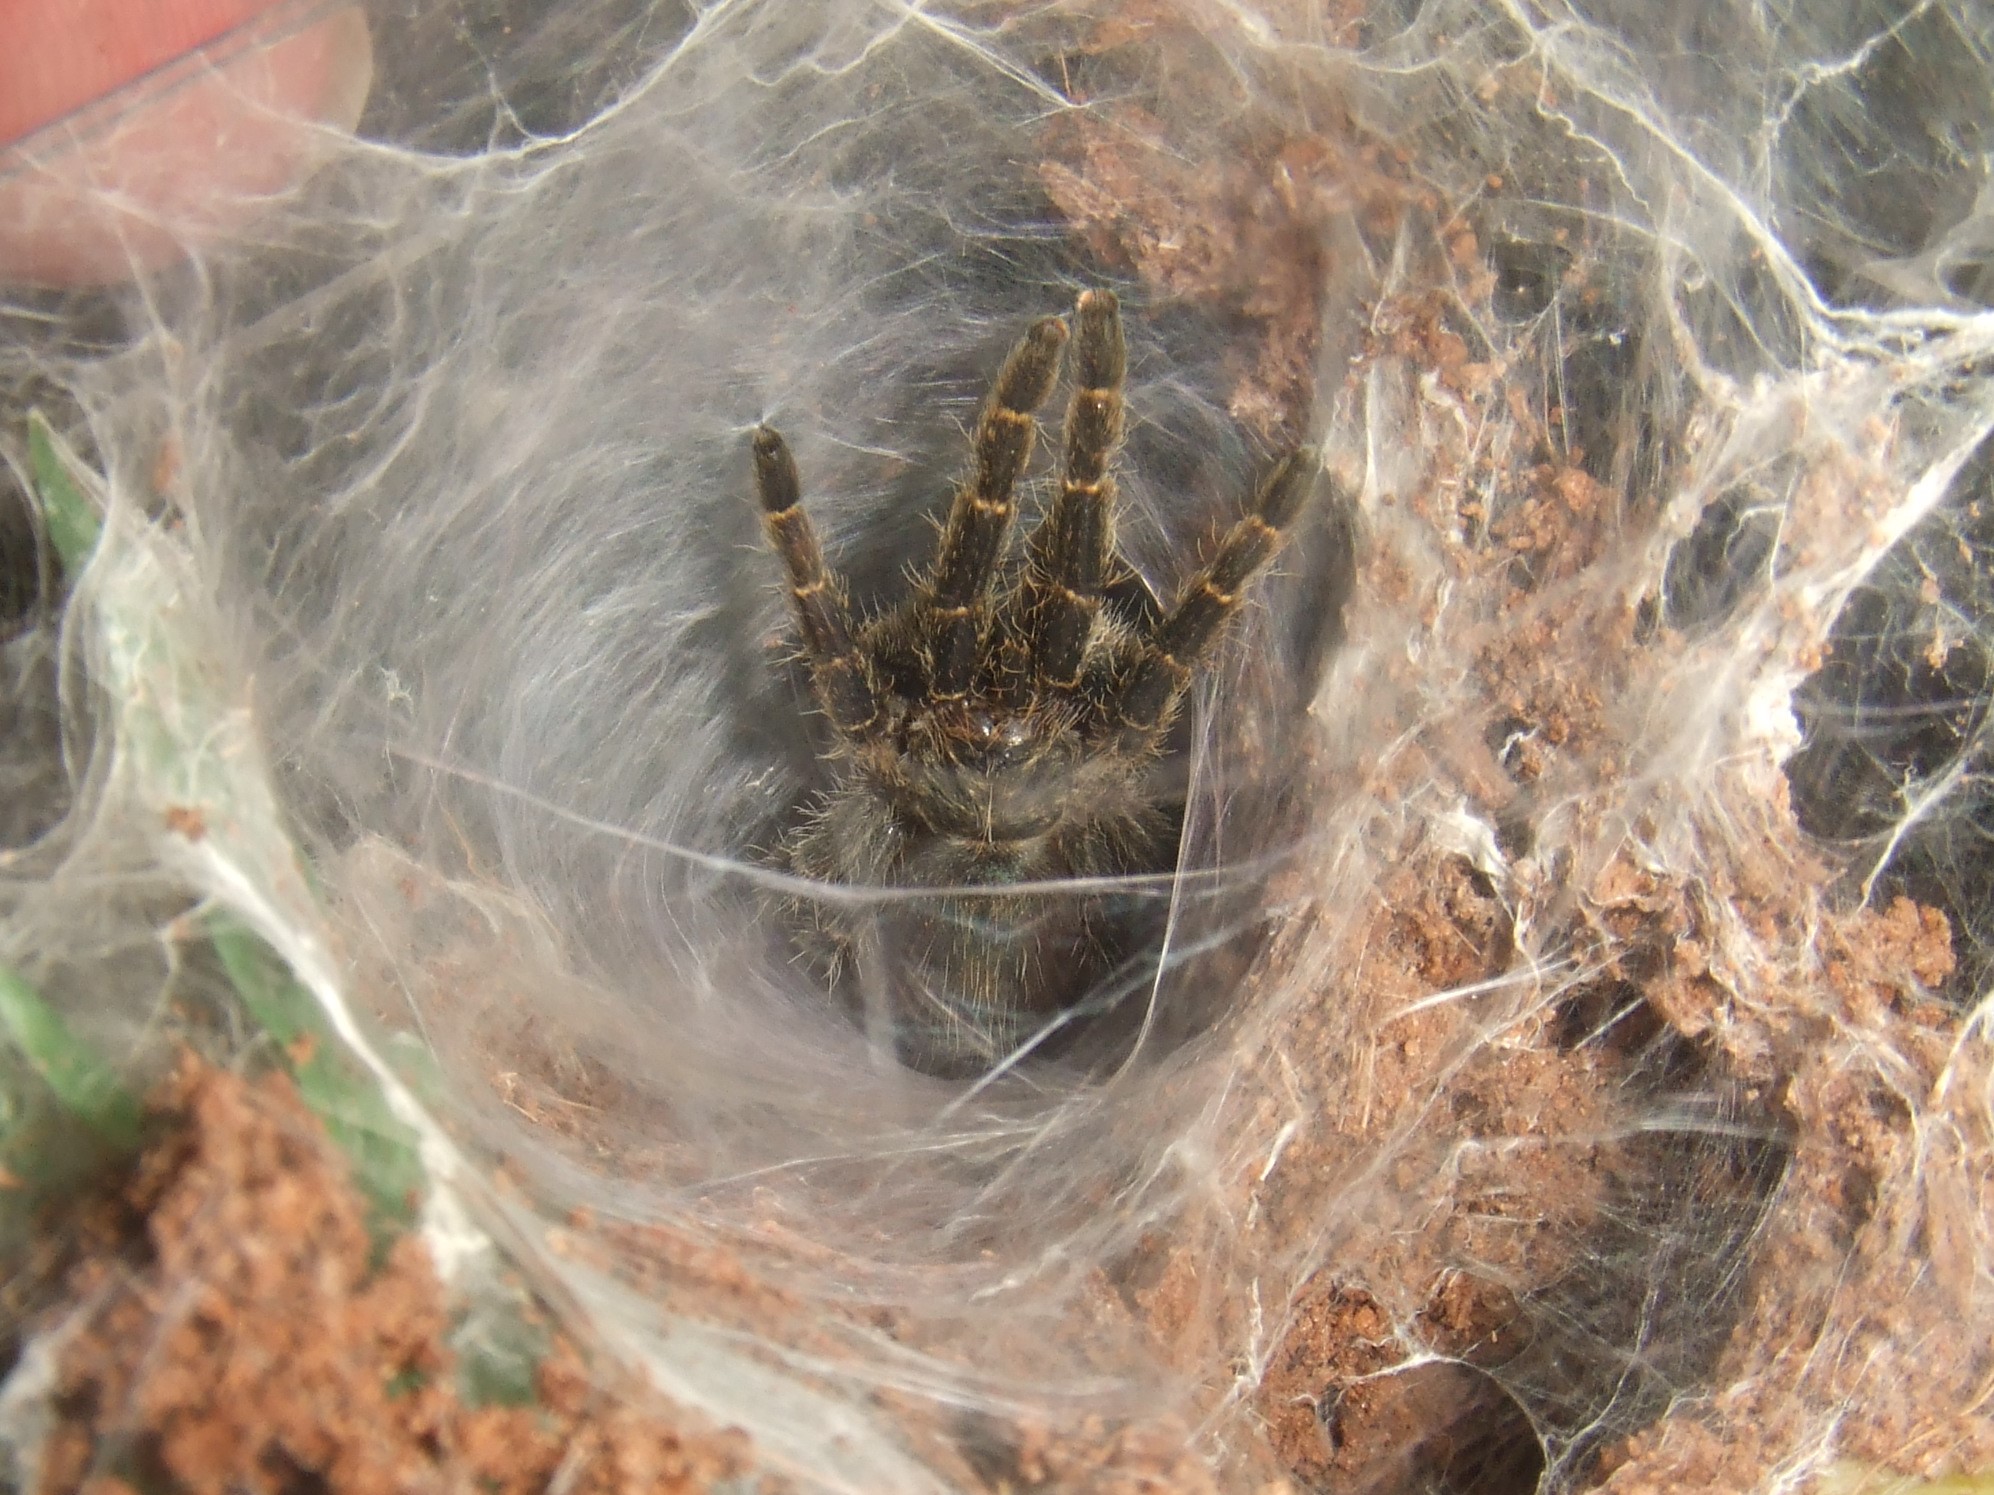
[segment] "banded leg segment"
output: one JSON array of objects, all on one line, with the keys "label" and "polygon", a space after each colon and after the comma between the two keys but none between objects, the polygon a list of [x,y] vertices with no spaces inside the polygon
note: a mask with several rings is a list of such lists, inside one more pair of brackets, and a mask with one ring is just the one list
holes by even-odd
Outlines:
[{"label": "banded leg segment", "polygon": [[1094,619],[1100,609],[1105,574],[1112,547],[1112,508],[1116,486],[1106,471],[1121,441],[1126,353],[1117,299],[1108,291],[1088,291],[1078,299],[1074,390],[1065,419],[1065,451],[1060,487],[1046,515],[1028,539],[1023,605],[1033,676],[1043,684],[1069,689],[1077,684]]},{"label": "banded leg segment", "polygon": [[1123,729],[1140,734],[1156,733],[1168,725],[1200,659],[1239,608],[1246,585],[1283,545],[1287,530],[1314,489],[1320,466],[1315,450],[1303,447],[1284,458],[1260,485],[1246,513],[1225,536],[1211,562],[1192,580],[1174,607],[1160,621],[1142,651],[1115,690],[1109,706]]},{"label": "banded leg segment", "polygon": [[800,483],[794,459],[781,435],[764,425],[752,437],[753,469],[767,537],[785,565],[793,608],[798,619],[813,686],[821,706],[839,732],[849,737],[861,734],[879,717],[877,698],[864,661],[853,641],[849,611],[836,578],[827,571],[813,527],[801,507]]},{"label": "banded leg segment", "polygon": [[958,489],[944,528],[937,559],[916,600],[929,644],[930,692],[939,700],[966,696],[974,679],[983,604],[1002,558],[1015,511],[1014,486],[1030,456],[1036,429],[1034,414],[1052,392],[1068,330],[1064,320],[1052,316],[1034,324],[1006,358],[973,432],[974,468],[971,479]]}]

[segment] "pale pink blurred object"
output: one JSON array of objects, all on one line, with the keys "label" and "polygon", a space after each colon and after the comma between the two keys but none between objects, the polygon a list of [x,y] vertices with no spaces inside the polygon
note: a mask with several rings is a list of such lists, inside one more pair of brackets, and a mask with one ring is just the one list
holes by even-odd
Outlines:
[{"label": "pale pink blurred object", "polygon": [[287,24],[298,8],[254,0],[180,0],[176,3],[136,3],[132,0],[0,0],[0,281],[66,287],[119,281],[184,256],[247,225],[263,201],[287,190],[314,167],[332,140],[357,122],[371,81],[371,49],[365,17],[353,7]]}]

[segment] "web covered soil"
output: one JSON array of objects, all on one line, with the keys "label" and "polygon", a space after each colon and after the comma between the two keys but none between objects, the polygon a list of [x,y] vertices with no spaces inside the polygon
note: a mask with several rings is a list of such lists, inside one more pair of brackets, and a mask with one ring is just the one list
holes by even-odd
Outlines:
[{"label": "web covered soil", "polygon": [[[1370,804],[1449,799],[1487,839],[1436,845],[1433,822],[1379,848],[1384,868],[1354,914],[1277,880],[1269,899],[1294,915],[1248,981],[1245,994],[1302,991],[1257,1065],[1242,1066],[1239,1117],[1267,1143],[1265,1170],[1220,1207],[1230,1248],[1265,1261],[1317,1257],[1253,1397],[1281,1461],[1306,1488],[1344,1490],[1589,1488],[1723,1491],[1770,1487],[1805,1462],[1829,1406],[1842,1465],[1815,1473],[1832,1488],[1861,1488],[1865,1468],[1929,1476],[1988,1467],[1993,1370],[1976,1283],[1994,1156],[1981,1087],[1985,1043],[1963,1010],[1950,919],[1901,895],[1849,907],[1833,857],[1809,842],[1779,773],[1720,771],[1685,798],[1669,783],[1671,668],[1747,590],[1769,552],[1720,507],[1647,589],[1614,584],[1649,485],[1676,470],[1682,450],[1651,333],[1619,316],[1580,228],[1554,235],[1554,282],[1490,240],[1491,206],[1516,185],[1490,173],[1487,207],[1455,206],[1408,184],[1404,159],[1337,129],[1259,136],[1208,155],[1162,120],[1107,110],[1077,121],[1046,171],[1049,190],[1109,260],[1258,322],[1262,357],[1239,366],[1234,413],[1281,407],[1314,355],[1325,275],[1270,247],[1297,237],[1323,253],[1321,225],[1341,212],[1379,241],[1433,218],[1436,290],[1376,299],[1345,390],[1298,397],[1377,405],[1376,369],[1401,362],[1427,381],[1427,407],[1452,410],[1408,513],[1374,516],[1351,624],[1355,652],[1394,626],[1440,638],[1465,586],[1490,608],[1472,647],[1479,730],[1431,720],[1367,771]],[[1783,537],[1804,562],[1857,526],[1878,476],[1861,441],[1807,476]],[[1168,1341],[1210,1259],[1159,1240],[1133,1298]],[[1533,368],[1529,346],[1476,347],[1491,322],[1556,303],[1572,318],[1558,376]],[[1804,669],[1863,647],[1798,631],[1789,647]],[[1346,954],[1330,968],[1306,963],[1328,941]],[[1296,112],[1334,122],[1333,100]],[[1672,870],[1689,836],[1694,870]]]},{"label": "web covered soil", "polygon": [[[305,1477],[357,1492],[468,1478],[501,1490],[709,1490],[754,1467],[752,1446],[642,1396],[601,1392],[564,1341],[538,1369],[535,1405],[466,1407],[455,1392],[447,1306],[416,1237],[377,1252],[342,1165],[281,1074],[253,1082],[190,1060],[152,1102],[161,1134],[120,1189],[53,1223],[36,1274],[61,1286],[30,1322],[48,1330],[60,1420],[47,1430],[39,1490],[145,1488],[286,1490]],[[1734,1312],[1704,1372],[1742,1391],[1667,1417],[1601,1452],[1600,1488],[1728,1491],[1756,1486],[1805,1427],[1799,1408],[1825,1394],[1847,1403],[1851,1453],[1903,1468],[1913,1447],[1936,1469],[1985,1463],[1994,1429],[1970,1406],[1982,1366],[1957,1336],[1963,1282],[1902,1269],[1917,1234],[1968,1229],[1964,1218],[1905,1221],[1906,1109],[1873,1081],[1823,1061],[1821,1035],[1852,1021],[1889,1032],[1929,1085],[1944,1057],[1948,1020],[1929,998],[1953,962],[1943,919],[1903,902],[1837,924],[1834,960],[1815,991],[1781,993],[1796,1033],[1760,1081],[1779,1102],[1792,1162]],[[1300,1489],[1530,1489],[1540,1470],[1528,1422],[1488,1373],[1515,1372],[1546,1332],[1530,1310],[1582,1266],[1558,1242],[1597,1228],[1642,1162],[1623,1144],[1554,1150],[1550,1138],[1596,1135],[1640,1044],[1589,1052],[1572,1041],[1599,1016],[1582,998],[1459,1079],[1435,1125],[1450,1138],[1538,1136],[1547,1145],[1485,1160],[1461,1177],[1451,1223],[1404,1248],[1348,1258],[1310,1284],[1256,1392],[1272,1445]],[[1167,1426],[1082,1436],[955,1427],[962,1488],[1198,1489],[1206,1482]],[[1462,863],[1434,866],[1441,892],[1410,871],[1379,918],[1379,960],[1354,989],[1395,1010],[1410,986],[1484,970],[1500,948],[1501,915]],[[1095,1312],[1142,1322],[1165,1354],[1195,1362],[1208,1332],[1185,1312],[1201,1263],[1163,1239],[1102,1288]],[[1361,1129],[1329,1146],[1299,1146],[1251,1202],[1269,1230],[1314,1210],[1317,1183],[1377,1145]],[[617,1246],[653,1267],[649,1291],[700,1295],[748,1285],[736,1262],[626,1233]],[[1385,1021],[1369,1098],[1380,1117],[1396,1114],[1394,1069],[1456,1039],[1452,1016]],[[1714,1019],[1707,965],[1662,957],[1637,988],[1700,1037]],[[1651,885],[1623,890],[1606,915],[1658,937],[1692,923],[1681,898]],[[798,1305],[750,1295],[740,1326],[772,1332]],[[1832,1289],[1796,1294],[1855,1244],[1869,1278],[1841,1270]],[[1705,1180],[1709,1200],[1730,1208],[1752,1180]],[[1955,1211],[1986,1207],[1969,1191],[1948,1201]],[[1956,1354],[1957,1376],[1933,1377]]]}]

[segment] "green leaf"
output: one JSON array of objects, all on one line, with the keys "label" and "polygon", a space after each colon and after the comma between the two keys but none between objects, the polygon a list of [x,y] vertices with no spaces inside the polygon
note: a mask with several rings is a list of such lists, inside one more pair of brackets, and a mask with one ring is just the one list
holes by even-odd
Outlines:
[{"label": "green leaf", "polygon": [[134,1149],[139,1141],[141,1109],[137,1099],[126,1089],[113,1070],[74,1037],[60,1015],[23,977],[0,965],[0,1025],[68,1112],[107,1142],[120,1149]]},{"label": "green leaf", "polygon": [[459,1355],[458,1387],[466,1403],[474,1407],[531,1405],[538,1399],[537,1369],[551,1347],[552,1337],[547,1328],[522,1316],[522,1304],[512,1303],[490,1307],[473,1322],[461,1325],[453,1343]]},{"label": "green leaf", "polygon": [[254,1020],[281,1046],[303,1098],[350,1161],[355,1182],[370,1201],[380,1222],[404,1226],[412,1217],[411,1200],[418,1195],[425,1180],[413,1133],[392,1114],[372,1076],[364,1071],[332,1033],[317,1002],[272,949],[254,933],[224,914],[209,919],[209,933],[228,977]]},{"label": "green leaf", "polygon": [[66,574],[72,578],[80,572],[97,543],[102,527],[101,519],[76,482],[57,447],[53,431],[39,411],[28,412],[29,464],[47,532]]}]

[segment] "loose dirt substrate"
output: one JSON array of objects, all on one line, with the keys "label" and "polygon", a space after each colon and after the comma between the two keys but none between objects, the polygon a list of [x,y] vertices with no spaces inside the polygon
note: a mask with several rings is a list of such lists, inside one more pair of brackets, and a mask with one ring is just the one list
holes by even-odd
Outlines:
[{"label": "loose dirt substrate", "polygon": [[[1591,1016],[1571,1002],[1535,1034],[1475,1055],[1441,1096],[1435,1119],[1472,1155],[1474,1138],[1571,1142],[1488,1154],[1475,1169],[1402,1179],[1407,1201],[1427,1207],[1423,1232],[1405,1234],[1401,1213],[1376,1219],[1304,1290],[1260,1386],[1259,1412],[1282,1459],[1308,1489],[1350,1492],[1436,1487],[1512,1494],[1532,1489],[1529,1423],[1499,1388],[1525,1384],[1547,1399],[1530,1357],[1551,1331],[1532,1302],[1557,1295],[1617,1212],[1655,1190],[1680,1190],[1736,1229],[1714,1235],[1711,1260],[1686,1252],[1653,1281],[1689,1298],[1736,1270],[1737,1291],[1710,1297],[1710,1341],[1683,1369],[1682,1396],[1644,1429],[1598,1447],[1578,1471],[1580,1487],[1618,1491],[1737,1492],[1771,1487],[1832,1428],[1838,1457],[1881,1470],[1936,1476],[1994,1466],[1993,1363],[1972,1290],[1976,1222],[1990,1218],[1990,1149],[1971,1102],[1948,1094],[1948,1068],[1984,1073],[1985,1056],[1962,1056],[1957,1016],[1931,999],[1953,965],[1945,920],[1906,901],[1825,921],[1826,968],[1817,987],[1757,995],[1766,1005],[1719,996],[1692,937],[1684,890],[1647,886],[1620,906],[1629,917],[1683,930],[1640,980],[1635,1015],[1653,1041],[1658,1011],[1717,1051],[1732,1037],[1758,1074],[1742,1078],[1719,1060],[1706,1075],[1729,1075],[1741,1099],[1760,1098],[1784,1145],[1756,1156],[1643,1151],[1639,1137],[1614,1136],[1610,1104],[1633,1073],[1634,1049],[1567,1048],[1559,1026]],[[1332,1135],[1281,1166],[1295,1200],[1263,1199],[1262,1218],[1308,1217],[1308,1201],[1349,1163],[1350,1143]],[[1448,1042],[1443,1023],[1401,1020],[1381,1026],[1383,1058]],[[1446,937],[1454,928],[1413,904],[1397,923]],[[1597,1264],[1610,1271],[1641,1243],[1637,1235],[1603,1250]],[[1373,1101],[1393,1115],[1389,1079]]]},{"label": "loose dirt substrate", "polygon": [[[82,1203],[58,1232],[63,1297],[32,1325],[58,1369],[39,1490],[397,1490],[475,1486],[496,1491],[698,1491],[753,1468],[745,1438],[709,1430],[652,1396],[608,1397],[559,1341],[538,1375],[535,1407],[467,1407],[454,1390],[448,1311],[419,1242],[403,1236],[378,1261],[343,1165],[282,1075],[251,1081],[188,1058],[153,1103],[158,1137],[119,1186]],[[1784,995],[1789,1041],[1739,1044],[1736,1060],[1787,1120],[1791,1148],[1700,1395],[1598,1454],[1596,1480],[1610,1491],[1741,1490],[1758,1487],[1834,1407],[1842,1451],[1895,1468],[1942,1472],[1994,1462],[1994,1429],[1984,1409],[1988,1351],[1959,1342],[1972,1282],[1970,1235],[1991,1183],[1931,1107],[1915,1113],[1822,1034],[1858,1018],[1939,1091],[1956,1021],[1928,998],[1952,966],[1945,921],[1904,901],[1832,922],[1820,987]],[[1631,1140],[1514,1154],[1456,1176],[1444,1219],[1415,1239],[1383,1220],[1361,1221],[1336,1269],[1305,1285],[1262,1379],[1255,1406],[1295,1488],[1390,1491],[1441,1479],[1471,1490],[1528,1490],[1530,1426],[1501,1388],[1542,1334],[1529,1300],[1567,1275],[1605,1200],[1656,1166]],[[1587,1138],[1640,1046],[1571,1045],[1570,1025],[1587,1019],[1570,1002],[1517,1043],[1478,1052],[1459,1073],[1439,1124],[1451,1134]],[[1193,1490],[1214,1488],[1177,1425],[1050,1431],[961,1424],[929,1451],[971,1490]],[[1507,936],[1494,902],[1465,863],[1446,859],[1409,868],[1379,891],[1376,963],[1345,996],[1395,1007],[1409,988],[1469,980]],[[1599,885],[1618,951],[1663,951],[1638,977],[1649,1005],[1702,1034],[1723,999],[1694,937],[1694,898],[1616,868]],[[1196,1362],[1228,1328],[1197,1309],[1194,1226],[1101,1280],[1098,1311],[1151,1329],[1161,1353]],[[1377,1143],[1360,1124],[1296,1141],[1256,1190],[1253,1250],[1277,1257],[1283,1233],[1307,1228],[1348,1161]],[[1447,1041],[1448,1008],[1382,1023],[1360,1112],[1391,1118],[1393,1086],[1431,1081],[1420,1055]],[[693,1282],[727,1273],[724,1264],[663,1249],[662,1238],[621,1247]],[[1721,1206],[1753,1194],[1752,1179],[1691,1180]],[[1281,1474],[1265,1469],[1225,1488],[1281,1490]],[[1290,1063],[1310,1065],[1306,1033],[1296,1032]]]},{"label": "loose dirt substrate", "polygon": [[53,1421],[41,1449],[38,1495],[123,1495],[126,1491],[263,1492],[337,1491],[341,1495],[437,1490],[594,1492],[598,1495],[707,1491],[750,1467],[751,1451],[741,1435],[708,1429],[650,1394],[608,1395],[596,1387],[574,1350],[557,1337],[537,1373],[533,1406],[466,1406],[456,1390],[448,1308],[420,1240],[404,1234],[375,1262],[362,1204],[319,1125],[283,1074],[252,1081],[188,1057],[151,1103],[157,1135],[125,1179],[52,1224],[45,1273],[61,1283],[61,1299],[36,1315],[29,1332],[54,1361]]}]

